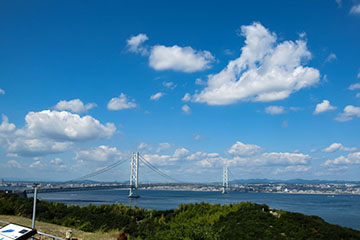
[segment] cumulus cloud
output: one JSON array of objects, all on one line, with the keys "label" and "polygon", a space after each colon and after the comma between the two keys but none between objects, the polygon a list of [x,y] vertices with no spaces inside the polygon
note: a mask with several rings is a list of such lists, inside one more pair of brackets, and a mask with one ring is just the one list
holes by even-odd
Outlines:
[{"label": "cumulus cloud", "polygon": [[259,146],[250,144],[246,144],[239,141],[236,142],[236,143],[229,148],[227,152],[230,154],[234,155],[243,156],[250,156],[258,153],[262,151],[262,148]]},{"label": "cumulus cloud", "polygon": [[0,88],[0,95],[4,95],[5,93],[5,91],[4,90]]},{"label": "cumulus cloud", "polygon": [[293,172],[297,173],[302,172],[307,172],[313,168],[311,166],[299,165],[297,166],[288,166],[283,169],[277,168],[279,169],[275,170],[274,174],[277,174],[289,172]]},{"label": "cumulus cloud", "polygon": [[355,90],[360,89],[360,83],[358,83],[350,85],[348,89],[351,90]]},{"label": "cumulus cloud", "polygon": [[158,153],[168,149],[171,148],[171,144],[170,143],[166,143],[167,142],[163,143],[159,143],[157,148],[156,151],[157,153],[158,151]]},{"label": "cumulus cloud", "polygon": [[68,101],[64,100],[57,103],[54,108],[61,111],[64,110],[68,110],[75,113],[82,113],[87,111],[97,106],[95,103],[89,103],[85,105],[84,104],[80,99],[75,99]]},{"label": "cumulus cloud", "polygon": [[191,97],[189,93],[186,93],[182,99],[182,101],[187,102],[189,102],[191,99]]},{"label": "cumulus cloud", "polygon": [[107,106],[108,109],[111,110],[119,110],[135,108],[137,106],[135,102],[135,100],[129,100],[125,94],[123,93],[121,93],[119,97],[112,98],[109,102]]},{"label": "cumulus cloud", "polygon": [[127,47],[130,52],[139,53],[143,55],[149,55],[149,66],[154,69],[158,71],[171,70],[189,73],[208,69],[211,67],[211,63],[215,60],[214,56],[208,51],[204,50],[196,50],[189,46],[183,47],[176,45],[170,46],[166,46],[158,44],[150,47],[150,54],[147,46],[144,46],[144,42],[148,40],[147,35],[142,33],[135,36],[130,37],[127,41]]},{"label": "cumulus cloud", "polygon": [[284,113],[285,109],[284,111],[284,107],[280,106],[269,106],[265,108],[265,112],[272,115],[276,115]]},{"label": "cumulus cloud", "polygon": [[23,132],[24,136],[41,137],[46,137],[51,139],[69,141],[83,141],[102,138],[107,138],[112,136],[116,130],[116,129],[113,123],[108,123],[105,125],[101,124],[99,121],[88,115],[82,117],[77,114],[64,111],[55,111],[45,110],[40,112],[30,112],[25,116],[26,124],[26,128]]},{"label": "cumulus cloud", "polygon": [[150,95],[150,100],[152,100],[156,101],[160,99],[160,98],[164,96],[165,95],[161,92],[159,92],[155,94],[151,96]]},{"label": "cumulus cloud", "polygon": [[303,61],[311,58],[311,54],[307,49],[305,40],[289,41],[285,41],[276,45],[277,38],[275,34],[270,32],[259,23],[255,23],[251,25],[241,27],[241,34],[246,38],[244,46],[240,57],[229,62],[226,68],[219,73],[208,76],[207,86],[202,92],[194,94],[194,101],[206,103],[210,105],[224,105],[236,103],[238,101],[257,101],[264,102],[284,99],[290,96],[292,93],[304,88],[312,86],[319,82],[320,74],[318,70],[310,67],[303,66]]},{"label": "cumulus cloud", "polygon": [[189,106],[187,105],[183,105],[181,109],[182,109],[183,113],[187,114],[191,114],[191,110]]},{"label": "cumulus cloud", "polygon": [[214,61],[214,58],[209,51],[197,51],[190,47],[182,47],[175,45],[171,47],[161,45],[153,46],[150,53],[149,62],[150,67],[156,70],[172,70],[190,73],[203,70],[210,68],[210,64]]},{"label": "cumulus cloud", "polygon": [[323,165],[327,167],[331,167],[339,165],[345,165],[360,164],[360,152],[354,152],[356,153],[351,153],[346,156],[347,157],[341,156],[333,160],[327,160]]},{"label": "cumulus cloud", "polygon": [[312,113],[316,115],[324,112],[335,110],[337,108],[334,106],[332,106],[328,100],[323,100],[321,103],[317,104],[314,112]]},{"label": "cumulus cloud", "polygon": [[273,165],[304,165],[309,164],[308,160],[310,159],[310,156],[306,154],[298,153],[278,152],[274,152],[270,153],[265,153],[262,155],[264,163],[270,164]]},{"label": "cumulus cloud", "polygon": [[335,119],[335,120],[343,122],[345,121],[349,121],[353,119],[353,117],[359,117],[360,119],[360,107],[358,107],[351,105],[349,105],[345,107],[343,113],[340,113]]},{"label": "cumulus cloud", "polygon": [[169,155],[153,154],[144,154],[143,156],[145,159],[146,160],[154,164],[159,165],[167,166],[168,165],[173,165],[177,162],[181,160],[184,160],[189,153],[189,152],[190,151],[185,148],[179,148],[175,150],[173,154]]},{"label": "cumulus cloud", "polygon": [[23,138],[21,135],[17,135],[14,137],[9,138],[7,144],[5,145],[7,152],[18,155],[24,157],[34,157],[65,152],[71,148],[73,144],[72,142],[58,142],[51,139],[41,138],[33,138],[27,137]]},{"label": "cumulus cloud", "polygon": [[217,167],[221,167],[227,162],[225,158],[223,158],[220,154],[216,153],[196,152],[186,157],[186,160],[191,161],[189,162],[194,163],[198,166],[208,168]]},{"label": "cumulus cloud", "polygon": [[142,55],[147,55],[148,53],[148,51],[146,47],[144,46],[143,45],[144,42],[148,40],[148,38],[146,34],[140,33],[140,34],[130,37],[127,41],[127,47],[130,52],[138,53]]},{"label": "cumulus cloud", "polygon": [[0,126],[0,137],[1,135],[1,134],[5,134],[13,132],[16,128],[16,127],[13,123],[9,123],[8,120],[8,119],[6,115],[2,115],[2,122]]},{"label": "cumulus cloud", "polygon": [[111,137],[116,130],[114,124],[110,123],[103,125],[97,120],[89,116],[80,117],[79,115],[64,111],[60,112],[56,111],[45,110],[40,112],[30,112],[25,116],[26,126],[20,129],[16,129],[16,125],[8,122],[7,116],[3,116],[3,120],[0,126],[0,140],[1,146],[5,149],[8,154],[12,154],[27,157],[41,156],[54,153],[58,153],[66,151],[70,149],[74,142],[85,141]]},{"label": "cumulus cloud", "polygon": [[356,15],[360,14],[360,4],[356,5],[355,5],[351,8],[350,13],[351,14]]},{"label": "cumulus cloud", "polygon": [[322,151],[325,152],[332,153],[330,152],[341,151],[355,151],[358,149],[354,147],[350,148],[349,147],[345,147],[340,143],[333,143],[328,147],[323,149]]},{"label": "cumulus cloud", "polygon": [[139,150],[147,150],[151,151],[152,147],[152,146],[145,142],[140,142],[137,147]]},{"label": "cumulus cloud", "polygon": [[99,161],[104,162],[108,161],[119,160],[123,158],[123,154],[115,147],[111,147],[103,145],[97,147],[95,147],[85,150],[81,150],[75,153],[76,154],[74,159],[76,160],[93,161]]}]

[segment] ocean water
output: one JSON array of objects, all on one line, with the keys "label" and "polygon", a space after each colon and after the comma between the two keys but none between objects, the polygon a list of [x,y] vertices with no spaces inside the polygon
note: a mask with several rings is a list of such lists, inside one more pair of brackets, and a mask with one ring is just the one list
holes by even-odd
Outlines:
[{"label": "ocean water", "polygon": [[100,190],[69,192],[45,193],[38,194],[39,199],[55,202],[61,202],[67,204],[83,205],[94,204],[98,205],[120,203],[132,206],[137,206],[142,208],[163,210],[177,207],[181,203],[195,203],[204,202],[224,204],[235,203],[246,201],[261,204],[266,204],[272,208],[279,209],[311,215],[319,216],[329,223],[335,224],[360,230],[360,195],[325,195],[303,194],[262,193],[248,193],[232,192],[228,194],[222,194],[218,192],[173,191],[153,190],[140,190],[139,193],[141,197],[137,199],[128,199],[128,190],[113,190]]}]

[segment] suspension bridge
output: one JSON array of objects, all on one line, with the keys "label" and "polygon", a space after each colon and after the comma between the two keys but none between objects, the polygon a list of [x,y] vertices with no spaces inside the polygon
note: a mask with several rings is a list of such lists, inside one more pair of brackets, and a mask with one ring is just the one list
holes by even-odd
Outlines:
[{"label": "suspension bridge", "polygon": [[[63,182],[64,186],[57,187],[47,188],[42,188],[37,191],[40,192],[56,192],[79,191],[95,190],[108,189],[129,189],[129,198],[139,198],[140,196],[138,190],[140,188],[145,188],[153,186],[153,184],[139,184],[139,172],[140,164],[146,167],[158,175],[172,183],[182,184],[185,185],[190,183],[185,182],[171,176],[162,170],[157,167],[148,160],[147,160],[138,152],[133,152],[130,158],[122,159],[91,173]],[[124,164],[129,161],[130,159],[130,173],[129,184],[123,184],[117,183],[105,185],[85,186],[65,186],[66,185],[70,185],[73,183],[84,181],[105,173],[119,166]],[[229,168],[224,165],[222,173],[222,185],[207,184],[206,186],[220,188],[223,194],[229,193],[230,189],[229,182],[229,175],[234,179],[235,179]],[[34,189],[29,189],[26,193],[33,193]]]}]

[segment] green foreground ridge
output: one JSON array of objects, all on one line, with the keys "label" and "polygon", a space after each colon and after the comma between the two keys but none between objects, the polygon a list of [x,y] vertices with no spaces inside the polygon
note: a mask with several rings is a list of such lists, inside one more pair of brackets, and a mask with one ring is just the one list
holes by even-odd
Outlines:
[{"label": "green foreground ridge", "polygon": [[[248,202],[226,205],[202,203],[196,204],[181,204],[178,209],[164,210],[150,210],[127,206],[120,204],[79,207],[81,206],[68,206],[64,204],[44,201],[37,201],[37,220],[77,229],[87,232],[101,232],[105,233],[117,231],[126,233],[129,239],[167,239],[171,240],[182,239],[186,240],[195,239],[221,240],[232,239],[267,239],[271,240],[280,239],[333,239],[360,239],[360,231],[331,224],[316,216],[307,216],[303,214],[271,209],[266,205],[255,204]],[[31,218],[33,198],[25,199],[13,194],[6,194],[0,191],[0,214],[7,215],[16,215]]]}]

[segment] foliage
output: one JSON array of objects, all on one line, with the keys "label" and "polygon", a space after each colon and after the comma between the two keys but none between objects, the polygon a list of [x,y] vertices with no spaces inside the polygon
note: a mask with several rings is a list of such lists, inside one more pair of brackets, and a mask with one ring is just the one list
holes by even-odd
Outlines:
[{"label": "foliage", "polygon": [[[360,239],[360,232],[355,230],[326,223],[323,219],[315,216],[308,216],[298,213],[293,213],[280,210],[271,210],[268,206],[255,204],[247,202],[225,205],[203,203],[195,204],[182,204],[176,209],[162,211],[134,208],[120,204],[95,206],[91,205],[84,207],[44,201],[37,201],[37,219],[43,221],[69,227],[74,227],[84,231],[103,231],[118,230],[129,234],[132,239],[190,240],[237,239],[333,239]],[[30,217],[32,213],[32,198],[28,199],[21,198],[16,195],[0,192],[0,214],[16,215]]]}]

